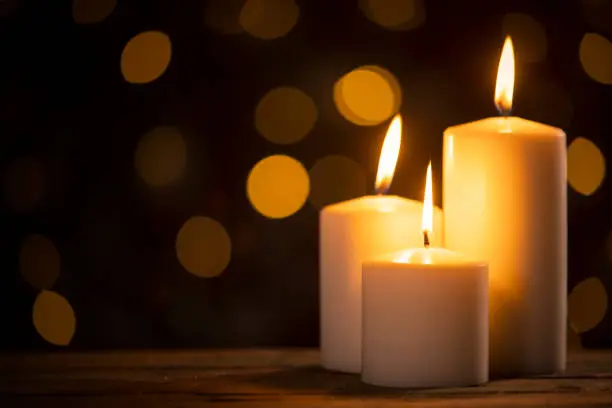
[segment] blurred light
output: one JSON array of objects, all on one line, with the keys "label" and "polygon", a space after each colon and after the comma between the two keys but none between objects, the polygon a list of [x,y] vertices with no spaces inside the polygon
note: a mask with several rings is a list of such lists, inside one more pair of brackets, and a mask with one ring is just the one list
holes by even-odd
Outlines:
[{"label": "blurred light", "polygon": [[568,299],[568,317],[571,326],[576,333],[582,333],[590,330],[596,327],[603,319],[606,313],[608,300],[605,288],[600,280],[595,277],[591,277],[577,284],[571,292]]},{"label": "blurred light", "polygon": [[39,335],[49,343],[60,346],[65,346],[69,345],[74,335],[76,328],[76,318],[73,310],[69,302],[62,296],[54,292],[44,290],[39,293],[33,305],[33,323]]},{"label": "blurred light", "polygon": [[186,145],[182,136],[176,128],[163,126],[155,128],[144,135],[138,144],[135,154],[135,168],[144,181],[150,185],[159,187],[170,184],[178,180],[183,173],[186,167],[187,157]]},{"label": "blurred light", "polygon": [[257,163],[250,172],[247,182],[247,195],[253,207],[263,215],[269,218],[286,218],[301,209],[309,193],[310,185],[308,173],[300,162],[288,156],[282,155],[274,155],[266,158]]},{"label": "blurred light", "polygon": [[402,100],[401,89],[397,80],[389,71],[377,66],[362,66],[341,77],[334,86],[334,101],[339,112],[348,120],[358,125],[369,126],[378,124],[388,119],[398,111]]},{"label": "blurred light", "polygon": [[567,176],[570,186],[577,192],[587,196],[592,194],[600,187],[605,175],[605,160],[599,148],[592,142],[582,137],[578,137],[572,141],[567,152]]},{"label": "blurred light", "polygon": [[81,24],[92,24],[101,22],[109,16],[115,8],[118,0],[73,0],[72,12],[75,22]]},{"label": "blurred light", "polygon": [[171,55],[171,45],[170,38],[165,34],[159,31],[147,31],[134,36],[126,45],[122,53],[121,60],[121,71],[126,81],[137,84],[142,84],[150,82],[161,76],[165,71],[170,63]]},{"label": "blurred light", "polygon": [[239,21],[239,16],[245,0],[208,0],[204,8],[204,23],[210,28],[222,34],[240,34],[243,30]]},{"label": "blurred light", "polygon": [[19,212],[32,211],[45,193],[45,173],[39,161],[31,157],[24,157],[15,160],[10,164],[6,170],[5,177],[5,190],[7,199],[10,205]]},{"label": "blurred light", "polygon": [[595,81],[608,85],[612,84],[612,43],[602,36],[594,33],[586,33],[580,44],[580,61],[585,72]]},{"label": "blurred light", "polygon": [[392,30],[406,30],[415,28],[423,24],[425,20],[425,10],[422,0],[359,0],[359,6],[366,17],[375,23],[385,28]]},{"label": "blurred light", "polygon": [[258,38],[268,40],[279,38],[287,34],[296,24],[298,20],[300,11],[298,6],[294,0],[246,0],[239,16],[240,23],[244,30],[252,36]]},{"label": "blurred light", "polygon": [[503,30],[503,34],[511,36],[514,43],[517,57],[517,61],[519,64],[524,62],[529,63],[541,61],[546,58],[547,50],[547,41],[546,32],[543,26],[534,18],[528,15],[520,13],[509,13],[504,16],[502,24]]},{"label": "blurred light", "polygon": [[313,100],[301,90],[289,87],[282,87],[271,90],[260,101],[256,109],[255,116],[255,125],[260,134],[270,141],[279,144],[288,144],[297,142],[309,133],[312,129],[317,119],[317,109]]},{"label": "blurred light", "polygon": [[176,242],[176,247],[177,257],[182,266],[189,272],[200,277],[215,277],[221,274],[229,264],[231,256],[231,243],[230,238],[225,229],[220,223],[210,218],[201,216],[195,216],[186,221],[177,235]]},{"label": "blurred light", "polygon": [[27,237],[23,243],[19,255],[19,265],[22,276],[36,289],[51,289],[59,276],[60,272],[60,255],[52,241],[41,235],[35,234]]},{"label": "blurred light", "polygon": [[358,163],[353,160],[343,156],[337,155],[331,155],[318,160],[310,170],[311,188],[309,200],[315,207],[320,208],[330,204],[362,196],[366,194],[366,177],[362,169]]}]

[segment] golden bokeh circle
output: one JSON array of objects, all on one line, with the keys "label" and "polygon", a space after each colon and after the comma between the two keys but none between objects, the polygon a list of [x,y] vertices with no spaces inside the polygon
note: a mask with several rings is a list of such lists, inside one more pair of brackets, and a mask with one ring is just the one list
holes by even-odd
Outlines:
[{"label": "golden bokeh circle", "polygon": [[27,282],[37,289],[51,289],[59,276],[61,267],[60,255],[52,241],[43,235],[34,234],[28,236],[23,243],[19,255],[19,268],[22,275]]},{"label": "golden bokeh circle", "polygon": [[239,19],[240,12],[244,4],[244,0],[208,0],[204,7],[204,21],[207,26],[218,33],[225,34],[238,34],[243,32]]},{"label": "golden bokeh circle", "polygon": [[151,82],[158,78],[166,71],[171,59],[172,50],[170,38],[165,33],[158,31],[147,31],[138,34],[129,40],[122,52],[120,65],[122,73],[126,81],[136,84],[142,84]]},{"label": "golden bokeh circle", "polygon": [[568,316],[571,327],[577,333],[583,333],[596,327],[603,319],[606,313],[608,304],[608,298],[606,290],[601,281],[595,277],[590,277],[581,282],[573,288],[568,299]]},{"label": "golden bokeh circle", "polygon": [[269,40],[279,38],[287,34],[296,24],[298,20],[300,12],[299,7],[294,0],[246,0],[241,10],[239,17],[239,21],[244,31],[252,36],[260,39]]},{"label": "golden bokeh circle", "polygon": [[247,181],[247,196],[253,208],[266,217],[276,219],[288,217],[302,208],[309,194],[310,184],[308,173],[302,164],[294,158],[283,155],[274,155],[263,159],[256,164],[249,173]]},{"label": "golden bokeh circle", "polygon": [[16,210],[21,212],[25,212],[33,210],[45,193],[46,185],[46,181],[44,169],[39,161],[32,157],[23,157],[13,161],[7,168],[5,174],[5,192],[8,203]]},{"label": "golden bokeh circle", "polygon": [[415,28],[424,23],[425,17],[425,10],[422,0],[359,0],[359,4],[360,8],[366,17],[373,22],[389,30],[406,30]]},{"label": "golden bokeh circle", "polygon": [[602,36],[594,33],[586,33],[582,39],[580,44],[579,55],[582,66],[587,75],[597,82],[608,85],[612,84],[612,44],[609,40]]},{"label": "golden bokeh circle", "polygon": [[73,309],[67,299],[60,295],[51,291],[43,290],[38,295],[33,306],[33,323],[35,328],[41,337],[50,343],[59,346],[65,346],[69,345],[75,333],[76,327],[76,317]]},{"label": "golden bokeh circle", "polygon": [[297,142],[308,134],[312,129],[317,119],[317,109],[315,103],[309,96],[299,89],[291,87],[279,87],[268,92],[260,101],[257,106],[255,113],[255,125],[260,134],[270,141],[279,144],[289,144]]},{"label": "golden bokeh circle", "polygon": [[341,115],[354,124],[365,126],[377,125],[388,119],[399,110],[402,100],[401,88],[397,79],[387,70],[378,66],[371,65],[357,68],[346,74],[334,84],[334,102]]},{"label": "golden bokeh circle", "polygon": [[187,149],[183,136],[176,128],[167,126],[161,126],[153,129],[144,135],[139,142],[135,152],[135,168],[144,181],[150,185],[158,187],[168,185],[178,180],[184,172],[187,164]]},{"label": "golden bokeh circle", "polygon": [[604,157],[599,148],[592,142],[585,138],[579,137],[572,141],[567,152],[567,178],[570,186],[579,193],[587,196],[593,194],[600,186],[605,176],[606,166]]},{"label": "golden bokeh circle", "polygon": [[545,59],[547,52],[547,38],[545,29],[536,19],[529,15],[521,13],[509,13],[504,16],[502,24],[504,35],[510,35],[512,39],[516,52],[517,58],[517,62],[537,62]]},{"label": "golden bokeh circle", "polygon": [[176,243],[176,251],[177,257],[181,265],[189,272],[199,277],[209,278],[218,276],[226,269],[230,261],[231,255],[231,240],[225,228],[218,222],[212,218],[200,216],[194,216],[185,222],[177,234]]},{"label": "golden bokeh circle", "polygon": [[362,196],[366,194],[366,177],[364,172],[360,165],[352,159],[339,155],[331,155],[318,160],[310,170],[311,188],[309,200],[315,207],[320,208],[330,204]]},{"label": "golden bokeh circle", "polygon": [[117,0],[73,0],[72,13],[74,21],[79,24],[93,24],[101,22],[107,18],[114,10],[117,4]]}]

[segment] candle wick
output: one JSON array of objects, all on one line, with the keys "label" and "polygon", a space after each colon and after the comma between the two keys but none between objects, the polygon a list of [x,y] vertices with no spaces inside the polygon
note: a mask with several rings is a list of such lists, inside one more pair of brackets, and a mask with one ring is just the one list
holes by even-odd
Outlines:
[{"label": "candle wick", "polygon": [[430,243],[429,235],[427,230],[425,230],[423,231],[424,237],[424,247],[429,249]]}]

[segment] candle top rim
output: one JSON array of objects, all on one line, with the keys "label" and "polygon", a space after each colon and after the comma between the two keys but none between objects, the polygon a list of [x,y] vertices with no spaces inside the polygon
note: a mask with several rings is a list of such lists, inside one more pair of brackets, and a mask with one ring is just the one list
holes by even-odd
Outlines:
[{"label": "candle top rim", "polygon": [[488,263],[485,261],[473,259],[460,253],[449,250],[445,248],[433,247],[428,248],[411,248],[385,254],[364,262],[364,265],[375,266],[379,266],[383,265],[388,266],[394,265],[398,266],[405,265],[413,265],[413,266],[437,268],[437,267],[460,268],[476,267],[477,268],[488,268]]},{"label": "candle top rim", "polygon": [[[322,211],[329,212],[338,212],[343,213],[347,211],[361,211],[368,210],[378,212],[392,212],[406,210],[416,211],[420,214],[422,211],[423,202],[395,195],[366,195],[363,196],[331,204],[323,208]],[[434,212],[441,212],[440,207],[434,206]]]},{"label": "candle top rim", "polygon": [[524,135],[537,136],[566,137],[564,130],[553,126],[515,116],[507,117],[491,117],[473,121],[449,127],[445,132],[459,132],[469,127],[470,133],[490,133],[493,131],[501,135]]}]

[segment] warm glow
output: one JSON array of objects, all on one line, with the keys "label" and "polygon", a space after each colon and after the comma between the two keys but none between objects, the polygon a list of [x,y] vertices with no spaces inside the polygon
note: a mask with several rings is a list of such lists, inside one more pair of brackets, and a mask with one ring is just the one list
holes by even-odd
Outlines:
[{"label": "warm glow", "polygon": [[380,159],[378,169],[375,186],[377,193],[382,194],[388,190],[391,184],[400,150],[402,126],[401,116],[398,113],[393,119],[386,134],[381,151]]},{"label": "warm glow", "polygon": [[507,115],[511,112],[514,86],[515,72],[514,52],[511,38],[508,36],[505,41],[500,60],[495,91],[495,103],[498,110],[502,115]]},{"label": "warm glow", "polygon": [[432,175],[431,162],[430,162],[427,169],[426,182],[424,198],[422,217],[422,229],[424,233],[431,234],[433,227],[433,209],[432,186]]}]

